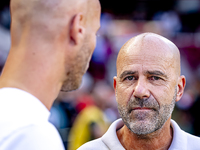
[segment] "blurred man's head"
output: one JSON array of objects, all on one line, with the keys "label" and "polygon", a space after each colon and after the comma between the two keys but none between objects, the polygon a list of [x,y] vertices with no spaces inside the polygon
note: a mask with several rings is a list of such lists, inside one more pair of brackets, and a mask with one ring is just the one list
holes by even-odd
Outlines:
[{"label": "blurred man's head", "polygon": [[169,120],[173,110],[176,101],[180,100],[181,96],[182,96],[185,84],[185,77],[180,75],[180,56],[178,48],[170,41],[163,37],[152,33],[145,33],[137,36],[133,38],[126,42],[119,52],[117,60],[117,77],[114,77],[114,85],[119,112],[126,126],[134,133],[138,135],[146,135],[155,131],[159,129],[164,125],[167,120]]},{"label": "blurred man's head", "polygon": [[[83,35],[82,40],[80,43],[80,47],[77,47],[77,51],[73,57],[72,57],[70,62],[68,61],[66,62],[67,66],[69,64],[71,64],[70,70],[66,73],[69,73],[69,76],[67,76],[67,79],[63,85],[62,90],[65,91],[77,89],[80,85],[82,78],[83,74],[85,73],[89,66],[89,62],[96,45],[96,33],[100,27],[100,5],[98,0],[89,0],[85,8],[84,6],[85,11],[85,15],[79,17],[84,17],[82,18],[80,19],[83,20],[84,25],[83,25],[85,29],[82,30],[84,37]],[[75,41],[73,42],[77,42],[79,41]],[[70,87],[71,89],[68,88]]]},{"label": "blurred man's head", "polygon": [[[96,43],[96,33],[100,26],[100,5],[99,0],[39,0],[41,1],[31,0],[27,1],[23,0],[11,0],[11,12],[12,20],[11,31],[12,49],[22,47],[26,44],[26,47],[34,43],[46,52],[46,57],[50,55],[55,55],[55,59],[60,59],[59,61],[55,60],[55,63],[59,62],[57,65],[63,64],[62,65],[60,73],[62,74],[61,78],[63,78],[62,85],[62,90],[65,91],[73,90],[78,88],[81,82],[82,75],[85,73],[88,67],[90,59],[95,47]],[[52,45],[51,49],[54,48],[55,53],[51,51],[47,44]],[[37,51],[36,53],[30,52],[34,54],[32,55],[37,55]]]}]

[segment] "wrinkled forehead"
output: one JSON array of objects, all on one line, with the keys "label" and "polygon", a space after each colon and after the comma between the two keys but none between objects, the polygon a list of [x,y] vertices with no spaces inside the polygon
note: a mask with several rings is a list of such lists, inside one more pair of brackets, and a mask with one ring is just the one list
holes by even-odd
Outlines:
[{"label": "wrinkled forehead", "polygon": [[142,64],[166,66],[170,66],[176,69],[180,68],[179,60],[180,61],[179,51],[173,43],[167,39],[158,35],[152,34],[143,34],[129,40],[128,42],[124,44],[119,53],[117,60],[117,71],[121,70],[124,66],[129,65],[136,63]]},{"label": "wrinkled forehead", "polygon": [[135,38],[134,38],[127,43],[127,48],[123,48],[125,49],[123,50],[126,55],[132,54],[135,55],[140,55],[147,56],[145,55],[161,56],[164,58],[172,58],[174,55],[174,48],[172,43],[168,40],[162,37],[160,37],[156,35],[151,35],[152,34],[148,35],[142,35]]}]

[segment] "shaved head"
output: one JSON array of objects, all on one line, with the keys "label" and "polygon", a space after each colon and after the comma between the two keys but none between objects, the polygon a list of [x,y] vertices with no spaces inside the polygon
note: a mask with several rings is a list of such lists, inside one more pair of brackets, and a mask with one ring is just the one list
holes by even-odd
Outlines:
[{"label": "shaved head", "polygon": [[[62,74],[62,90],[66,91],[73,90],[78,88],[81,82],[82,76],[86,71],[88,67],[90,59],[96,45],[96,33],[100,27],[100,22],[101,8],[99,0],[11,0],[10,9],[11,7],[11,51],[16,51],[17,48],[21,53],[24,53],[23,56],[27,55],[30,56],[37,54],[39,54],[37,59],[41,59],[41,58],[50,54],[53,60],[52,63],[58,67],[63,66],[58,70],[65,70],[59,74]],[[59,63],[63,65],[58,66]]]},{"label": "shaved head", "polygon": [[[99,0],[11,0],[10,4],[11,16],[11,46],[8,57],[1,75],[1,82],[5,82],[4,86],[16,87],[22,89],[31,93],[43,101],[49,110],[52,103],[56,98],[59,91],[69,91],[77,89],[81,83],[83,74],[87,71],[91,57],[96,45],[96,34],[100,27],[101,6]],[[52,93],[48,98],[45,93],[40,93],[40,91],[49,91],[46,93]],[[42,84],[41,90],[38,90],[38,85]],[[13,82],[10,81],[12,77]],[[51,99],[49,103],[48,99]]]},{"label": "shaved head", "polygon": [[11,0],[11,5],[10,3],[12,21],[11,30],[15,34],[12,34],[12,44],[17,44],[22,36],[26,36],[26,33],[30,35],[29,33],[38,34],[45,37],[45,39],[52,40],[52,38],[58,38],[57,35],[62,33],[63,38],[69,35],[70,22],[77,13],[82,13],[85,18],[83,18],[83,24],[89,23],[88,18],[91,20],[94,15],[98,12],[100,8],[100,4],[98,0]]},{"label": "shaved head", "polygon": [[144,33],[132,38],[123,45],[118,55],[117,62],[117,68],[121,66],[122,65],[121,61],[124,61],[128,55],[137,55],[140,53],[141,56],[144,57],[144,58],[153,56],[154,57],[158,56],[157,60],[158,59],[166,59],[169,63],[167,64],[171,65],[172,68],[174,68],[174,71],[178,77],[180,74],[180,54],[178,49],[175,44],[170,41],[167,39],[159,35],[152,33]]}]

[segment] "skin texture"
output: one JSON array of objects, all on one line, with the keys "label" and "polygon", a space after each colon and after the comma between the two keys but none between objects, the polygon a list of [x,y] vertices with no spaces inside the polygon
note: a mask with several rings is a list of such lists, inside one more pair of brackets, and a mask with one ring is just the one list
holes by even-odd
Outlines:
[{"label": "skin texture", "polygon": [[119,112],[125,124],[122,128],[116,132],[121,143],[127,150],[136,149],[153,149],[161,149],[163,150],[168,149],[171,143],[173,135],[173,131],[170,127],[171,114],[174,108],[175,102],[179,101],[183,93],[185,85],[185,77],[180,75],[180,56],[178,48],[170,41],[163,37],[152,33],[143,33],[131,39],[123,45],[118,55],[117,62],[117,75],[114,79],[114,86]]},{"label": "skin texture", "polygon": [[12,87],[21,89],[30,93],[35,96],[49,109],[50,109],[60,90],[65,91],[70,91],[78,88],[81,83],[82,75],[86,72],[92,54],[96,44],[96,33],[100,27],[100,4],[98,0],[39,0],[41,1],[31,0],[27,1],[23,0],[11,0],[10,9],[11,7],[11,17],[12,21],[11,26],[11,48],[0,79],[0,88],[7,87]]}]

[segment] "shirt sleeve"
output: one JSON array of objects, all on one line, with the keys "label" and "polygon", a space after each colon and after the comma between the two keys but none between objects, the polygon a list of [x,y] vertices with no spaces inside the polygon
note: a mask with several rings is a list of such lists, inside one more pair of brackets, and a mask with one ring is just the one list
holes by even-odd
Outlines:
[{"label": "shirt sleeve", "polygon": [[4,146],[3,150],[64,150],[64,147],[61,139],[60,136],[54,126],[50,124],[47,124],[43,125],[32,125],[22,128],[15,132],[10,135],[8,139],[6,139],[3,148]]}]

